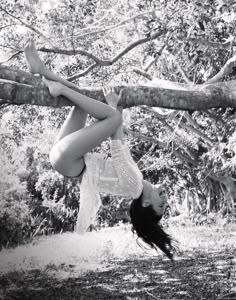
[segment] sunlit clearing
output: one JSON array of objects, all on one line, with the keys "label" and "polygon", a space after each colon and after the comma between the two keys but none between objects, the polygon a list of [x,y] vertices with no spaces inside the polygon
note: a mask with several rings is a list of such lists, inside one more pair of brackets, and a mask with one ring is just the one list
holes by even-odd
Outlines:
[{"label": "sunlit clearing", "polygon": [[[44,237],[38,239],[27,245],[20,246],[14,249],[5,249],[0,252],[0,272],[4,273],[11,271],[23,271],[36,269],[45,270],[60,278],[69,276],[73,277],[88,271],[104,271],[114,266],[114,261],[130,259],[151,259],[154,257],[161,260],[168,260],[161,251],[150,250],[147,246],[139,247],[136,241],[136,235],[133,235],[130,225],[121,225],[116,227],[103,229],[99,231],[89,232],[83,235],[79,235],[75,233],[67,233]],[[174,226],[165,230],[179,242],[179,248],[181,252],[175,256],[175,260],[190,258],[200,252],[209,253],[216,251],[224,251],[226,247],[235,247],[236,227],[229,224],[229,227],[215,227],[213,228],[204,226],[198,227],[186,227]]]},{"label": "sunlit clearing", "polygon": [[53,236],[43,237],[40,238],[32,244],[28,245],[20,246],[15,249],[7,250],[3,250],[0,254],[0,268],[1,272],[4,272],[16,270],[43,269],[48,265],[53,265],[57,266],[66,265],[73,265],[73,273],[81,273],[85,271],[92,270],[103,269],[111,259],[125,259],[131,256],[142,256],[146,253],[136,244],[136,239],[130,229],[130,228],[120,226],[119,228],[106,229],[96,232],[89,232],[83,235],[79,235],[75,233],[58,234]]}]

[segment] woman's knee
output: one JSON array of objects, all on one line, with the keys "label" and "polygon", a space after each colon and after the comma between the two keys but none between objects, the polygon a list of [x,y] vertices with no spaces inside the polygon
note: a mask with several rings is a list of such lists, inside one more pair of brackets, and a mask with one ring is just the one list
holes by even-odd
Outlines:
[{"label": "woman's knee", "polygon": [[57,169],[57,166],[61,164],[60,163],[62,159],[61,153],[59,151],[56,145],[54,145],[51,150],[49,154],[49,158],[50,162],[54,169]]},{"label": "woman's knee", "polygon": [[73,177],[78,176],[78,175],[84,168],[84,159],[83,157],[75,159],[71,158],[71,156],[67,149],[58,143],[59,144],[54,145],[50,152],[49,156],[50,162],[53,168],[58,172],[64,176]]},{"label": "woman's knee", "polygon": [[57,171],[63,175],[65,175],[66,172],[67,174],[66,166],[67,168],[66,159],[66,154],[64,150],[56,144],[57,145],[54,145],[50,152],[49,157],[50,162],[53,168]]}]

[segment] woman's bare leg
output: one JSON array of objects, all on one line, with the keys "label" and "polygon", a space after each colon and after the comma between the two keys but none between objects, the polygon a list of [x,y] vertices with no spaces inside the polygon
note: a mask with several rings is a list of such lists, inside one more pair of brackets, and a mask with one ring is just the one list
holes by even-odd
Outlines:
[{"label": "woman's bare leg", "polygon": [[[40,58],[38,54],[33,40],[31,40],[26,46],[24,50],[25,54],[29,67],[29,71],[34,74],[39,74],[50,80],[58,81],[69,87],[76,88],[78,87],[76,85],[60,77],[56,74],[48,69]],[[54,144],[61,139],[67,135],[80,129],[84,127],[86,122],[87,116],[87,112],[83,111],[79,106],[75,106],[71,110],[55,139]]]},{"label": "woman's bare leg", "polygon": [[[41,59],[38,54],[33,40],[31,40],[26,46],[24,50],[25,54],[29,67],[29,71],[34,74],[38,74],[42,75],[46,78],[63,83],[68,86],[73,88],[77,88],[76,85],[60,77],[56,74],[48,69]],[[85,125],[88,113],[84,111],[78,106],[74,106],[71,110],[59,131],[54,141],[54,145],[66,136],[78,130],[82,129]],[[77,172],[78,171],[77,175],[79,175],[81,170],[83,170],[84,166],[84,160],[81,158]]]},{"label": "woman's bare leg", "polygon": [[54,96],[62,95],[66,97],[81,108],[99,121],[90,126],[81,129],[73,132],[65,136],[56,143],[52,149],[50,156],[51,162],[55,169],[62,174],[68,176],[74,176],[78,175],[79,171],[84,167],[83,156],[110,136],[111,136],[122,123],[122,116],[118,111],[105,104],[83,95],[57,82],[51,81],[45,79],[44,82],[48,86],[50,93]]},{"label": "woman's bare leg", "polygon": [[32,39],[26,46],[24,50],[27,61],[29,65],[29,71],[33,74],[39,74],[50,80],[59,82],[69,87],[78,89],[78,87],[74,84],[59,76],[47,68],[45,64],[43,63],[38,54],[34,43]]},{"label": "woman's bare leg", "polygon": [[85,126],[88,114],[81,109],[77,106],[74,106],[69,113],[59,131],[54,141],[54,145],[60,140],[66,136],[76,131],[81,129]]},{"label": "woman's bare leg", "polygon": [[[34,46],[32,44],[25,48],[26,55],[30,68],[31,72],[40,74],[47,78],[53,79],[62,82],[66,81],[66,86],[58,82],[44,79],[45,84],[47,85],[52,96],[63,95],[73,102],[78,108],[75,108],[64,124],[57,143],[53,147],[50,154],[51,163],[58,172],[66,176],[77,176],[84,167],[84,163],[83,156],[88,152],[98,145],[108,137],[113,134],[120,125],[122,121],[121,114],[107,105],[76,92],[70,88],[71,84],[65,80],[59,77],[48,69],[40,59]],[[81,128],[84,124],[86,118],[83,114],[84,121],[80,123],[79,128],[77,131],[76,117],[83,112],[88,113],[100,121],[86,128]]]}]

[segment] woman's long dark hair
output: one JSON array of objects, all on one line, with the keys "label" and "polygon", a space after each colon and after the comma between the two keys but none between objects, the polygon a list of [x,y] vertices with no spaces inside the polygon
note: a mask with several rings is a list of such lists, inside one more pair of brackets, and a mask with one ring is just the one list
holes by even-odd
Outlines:
[{"label": "woman's long dark hair", "polygon": [[161,249],[165,253],[169,259],[173,260],[173,252],[174,248],[172,244],[172,238],[166,233],[164,231],[160,225],[159,222],[162,216],[158,216],[152,206],[142,207],[142,195],[138,198],[133,200],[130,207],[130,214],[132,225],[132,231],[137,233],[138,237],[139,237],[153,248],[157,250],[157,247]]}]

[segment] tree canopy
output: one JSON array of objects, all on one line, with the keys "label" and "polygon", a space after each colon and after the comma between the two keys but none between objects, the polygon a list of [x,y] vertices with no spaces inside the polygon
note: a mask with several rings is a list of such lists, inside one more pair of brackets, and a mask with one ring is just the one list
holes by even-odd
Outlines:
[{"label": "tree canopy", "polygon": [[[27,183],[27,189],[34,198],[57,201],[74,198],[75,192],[73,183],[62,183],[63,188],[58,187],[63,180],[53,176],[49,164],[45,163],[52,137],[65,118],[67,110],[72,104],[64,97],[52,98],[49,94],[40,77],[29,74],[23,51],[29,38],[34,38],[40,56],[49,68],[78,86],[79,92],[103,102],[102,86],[109,84],[115,86],[118,93],[123,88],[121,104],[124,108],[125,137],[133,155],[145,177],[154,182],[160,181],[165,182],[169,191],[170,214],[174,215],[186,199],[189,211],[199,212],[235,212],[235,136],[236,76],[235,35],[236,31],[235,4],[232,0],[157,1],[125,0],[120,1],[82,0],[57,0],[48,1],[38,0],[24,1],[2,0],[0,6],[0,80],[1,152],[12,167],[7,169],[16,175],[18,168],[23,169],[18,179]],[[72,189],[74,192],[64,192],[66,187]],[[105,151],[107,147],[103,146],[98,151]]]}]

